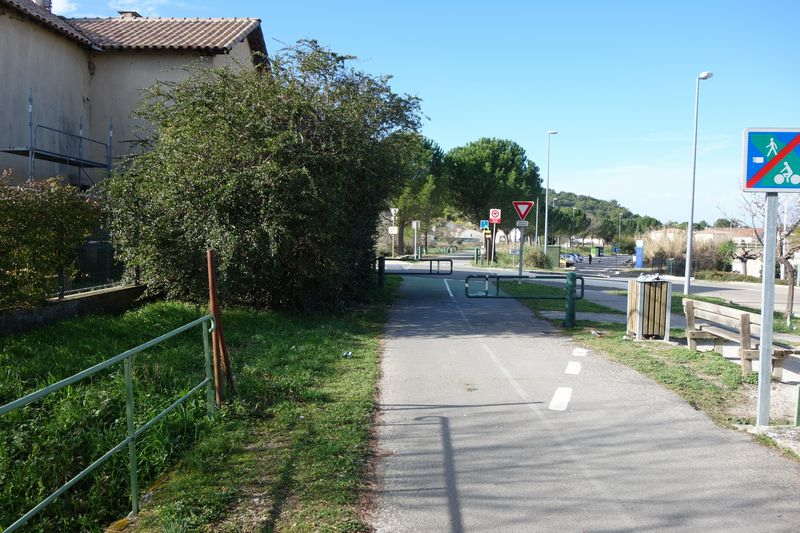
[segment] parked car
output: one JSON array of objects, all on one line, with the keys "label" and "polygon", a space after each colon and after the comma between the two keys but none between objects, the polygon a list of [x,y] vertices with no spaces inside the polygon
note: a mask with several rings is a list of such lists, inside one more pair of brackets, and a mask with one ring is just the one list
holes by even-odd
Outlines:
[{"label": "parked car", "polygon": [[575,265],[575,259],[573,254],[561,254],[560,256],[560,260],[564,262],[564,266],[567,267],[571,267]]}]

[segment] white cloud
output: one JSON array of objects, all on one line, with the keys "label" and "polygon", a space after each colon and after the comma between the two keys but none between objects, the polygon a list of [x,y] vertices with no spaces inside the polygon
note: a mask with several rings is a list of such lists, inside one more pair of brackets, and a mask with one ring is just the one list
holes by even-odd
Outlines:
[{"label": "white cloud", "polygon": [[52,11],[57,14],[64,15],[69,14],[74,12],[79,8],[76,2],[69,0],[52,0]]}]

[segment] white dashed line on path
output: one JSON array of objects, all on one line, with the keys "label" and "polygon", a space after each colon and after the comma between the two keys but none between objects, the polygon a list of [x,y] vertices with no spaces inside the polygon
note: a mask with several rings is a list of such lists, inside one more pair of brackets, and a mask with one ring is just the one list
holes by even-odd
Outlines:
[{"label": "white dashed line on path", "polygon": [[582,366],[580,362],[573,361],[569,361],[565,370],[565,374],[577,375],[581,373]]},{"label": "white dashed line on path", "polygon": [[558,387],[556,390],[549,404],[548,409],[556,411],[565,411],[569,404],[572,393],[572,388],[568,387]]},{"label": "white dashed line on path", "polygon": [[454,299],[454,295],[450,287],[447,279],[443,279],[444,284],[450,297]]},{"label": "white dashed line on path", "polygon": [[588,350],[584,348],[580,348],[576,347],[575,349],[574,347],[572,354],[573,356],[582,357],[586,356],[588,354]]}]

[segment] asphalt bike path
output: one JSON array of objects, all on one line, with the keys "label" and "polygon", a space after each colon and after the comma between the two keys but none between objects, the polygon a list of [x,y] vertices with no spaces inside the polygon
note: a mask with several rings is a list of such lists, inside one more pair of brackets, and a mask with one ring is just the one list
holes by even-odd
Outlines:
[{"label": "asphalt bike path", "polygon": [[584,350],[512,299],[466,299],[461,276],[449,276],[406,276],[387,326],[382,366],[378,436],[377,500],[373,523],[377,531],[637,531],[666,530],[743,531],[797,531],[800,513],[796,498],[800,485],[800,466],[738,432],[717,428],[708,418],[659,385],[633,371]]}]

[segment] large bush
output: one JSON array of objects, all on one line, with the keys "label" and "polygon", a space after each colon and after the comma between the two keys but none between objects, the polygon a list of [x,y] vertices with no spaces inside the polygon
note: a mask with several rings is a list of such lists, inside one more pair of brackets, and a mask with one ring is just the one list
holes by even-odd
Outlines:
[{"label": "large bush", "polygon": [[306,309],[337,307],[360,297],[371,280],[375,230],[380,212],[401,181],[403,137],[399,132],[416,130],[419,120],[417,99],[394,94],[386,77],[376,78],[349,68],[348,58],[329,51],[312,42],[302,42],[273,58],[269,71],[226,69],[197,70],[186,82],[157,85],[139,114],[152,123],[156,131],[145,152],[131,160],[127,169],[106,184],[114,240],[122,260],[130,267],[137,267],[150,290],[185,299],[201,300],[206,297],[204,251],[208,246],[218,251],[220,287],[228,301],[252,306]]},{"label": "large bush", "polygon": [[24,307],[38,304],[56,291],[59,276],[72,276],[79,247],[99,224],[100,212],[95,202],[74,187],[63,184],[56,178],[28,182],[19,186],[12,185],[4,177],[0,177],[0,308]]}]

